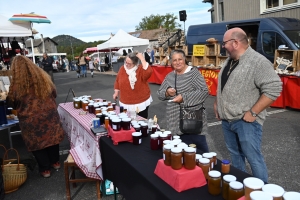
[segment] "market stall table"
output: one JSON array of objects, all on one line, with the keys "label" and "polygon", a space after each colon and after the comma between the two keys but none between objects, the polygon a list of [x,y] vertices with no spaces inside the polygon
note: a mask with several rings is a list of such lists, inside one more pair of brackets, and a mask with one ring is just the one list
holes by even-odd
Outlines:
[{"label": "market stall table", "polygon": [[[221,194],[217,196],[213,196],[209,194],[207,185],[199,188],[190,189],[179,193],[157,176],[154,173],[158,160],[162,158],[162,150],[150,150],[150,137],[142,137],[142,145],[133,145],[135,144],[125,142],[115,146],[109,137],[100,137],[100,148],[103,162],[102,169],[103,167],[104,178],[113,181],[115,186],[119,189],[120,193],[127,199],[132,200],[140,200],[171,199],[173,200],[178,199],[207,199],[212,200],[219,199],[223,199]],[[230,174],[235,175],[238,181],[242,182],[244,178],[250,177],[250,175],[231,166]],[[220,160],[215,169],[219,171],[221,170]]]},{"label": "market stall table", "polygon": [[60,116],[63,128],[67,134],[68,138],[70,142],[70,152],[74,159],[77,165],[84,173],[88,177],[96,179],[103,179],[102,167],[102,163],[99,145],[99,138],[107,133],[95,136],[90,130],[92,118],[96,118],[94,114],[87,113],[86,115],[80,115],[80,111],[83,109],[75,109],[72,102],[58,104],[58,112]]},{"label": "market stall table", "polygon": [[0,131],[3,130],[7,129],[8,130],[8,134],[10,146],[10,148],[13,148],[12,139],[11,137],[15,135],[17,135],[21,134],[21,131],[15,131],[11,132],[11,128],[15,126],[20,122],[17,120],[8,119],[7,122],[9,123],[1,125],[0,126]]},{"label": "market stall table", "polygon": [[[208,87],[209,93],[214,96],[216,95],[217,86],[218,82],[218,75],[220,70],[218,69],[214,69],[198,68],[198,69],[203,76],[205,80]],[[162,84],[163,81],[167,75],[169,73],[172,71],[172,67],[170,66],[152,65],[153,72],[151,76],[148,80],[149,83]]]}]

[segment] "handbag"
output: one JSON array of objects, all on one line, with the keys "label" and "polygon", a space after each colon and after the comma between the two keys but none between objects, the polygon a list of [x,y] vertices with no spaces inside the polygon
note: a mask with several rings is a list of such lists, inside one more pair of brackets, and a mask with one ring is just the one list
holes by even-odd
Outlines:
[{"label": "handbag", "polygon": [[[181,132],[185,134],[201,134],[203,126],[203,112],[205,109],[203,106],[203,104],[193,105],[195,106],[184,107],[183,104],[180,104],[180,113],[179,117],[180,121],[179,127]],[[176,85],[177,79],[177,75],[175,72],[175,84],[176,96],[177,94],[177,90]]]}]

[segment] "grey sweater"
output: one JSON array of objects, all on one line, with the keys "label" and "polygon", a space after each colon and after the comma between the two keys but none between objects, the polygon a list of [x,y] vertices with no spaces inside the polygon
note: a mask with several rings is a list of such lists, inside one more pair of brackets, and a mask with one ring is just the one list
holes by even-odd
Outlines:
[{"label": "grey sweater", "polygon": [[[220,118],[225,120],[232,121],[237,120],[242,118],[245,112],[249,111],[258,100],[262,94],[275,101],[280,94],[282,87],[282,83],[279,77],[275,72],[272,63],[263,56],[254,50],[249,46],[245,53],[240,57],[238,66],[234,70],[230,75],[221,93],[221,78],[224,68],[228,64],[229,58],[226,60],[219,74],[218,81],[219,82],[217,92],[217,107]],[[266,109],[258,114],[257,121],[262,126],[266,116]]]},{"label": "grey sweater", "polygon": [[[193,68],[188,72],[177,76],[176,85],[177,93],[182,95],[183,99],[183,106],[186,107],[198,105],[195,109],[201,108],[201,104],[205,107],[204,103],[209,94],[207,86],[205,80],[197,68]],[[181,135],[184,134],[180,131],[179,126],[180,104],[176,103],[168,102],[167,105],[166,110],[167,126],[167,130],[171,131],[173,135]],[[166,77],[157,92],[158,98],[161,100],[167,100],[175,98],[173,97],[166,97],[166,90],[170,87],[175,88],[175,74],[172,70]],[[206,110],[203,113],[203,128],[201,134],[207,134],[207,121]]]}]

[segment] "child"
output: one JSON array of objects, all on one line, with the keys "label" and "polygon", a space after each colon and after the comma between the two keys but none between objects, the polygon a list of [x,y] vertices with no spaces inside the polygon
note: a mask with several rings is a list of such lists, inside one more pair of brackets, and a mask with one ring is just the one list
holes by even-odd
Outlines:
[{"label": "child", "polygon": [[89,68],[91,72],[91,77],[93,78],[94,62],[91,60],[89,62]]}]

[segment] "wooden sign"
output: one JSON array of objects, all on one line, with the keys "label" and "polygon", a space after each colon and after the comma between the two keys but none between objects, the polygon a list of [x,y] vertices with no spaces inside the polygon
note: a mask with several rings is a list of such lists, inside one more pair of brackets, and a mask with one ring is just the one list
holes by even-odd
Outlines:
[{"label": "wooden sign", "polygon": [[193,45],[193,56],[204,56],[205,54],[205,45]]}]

